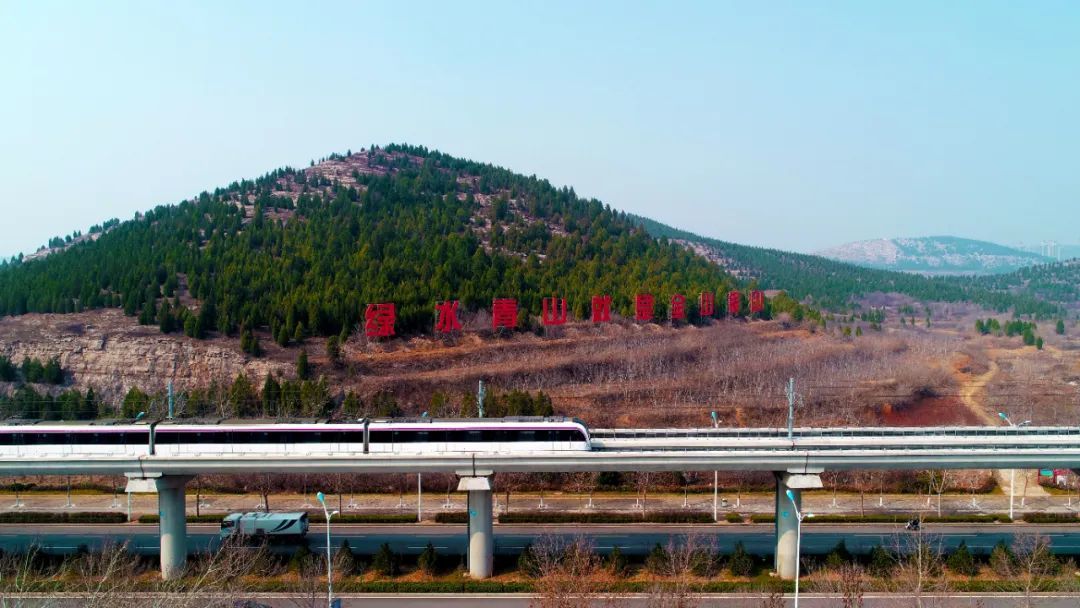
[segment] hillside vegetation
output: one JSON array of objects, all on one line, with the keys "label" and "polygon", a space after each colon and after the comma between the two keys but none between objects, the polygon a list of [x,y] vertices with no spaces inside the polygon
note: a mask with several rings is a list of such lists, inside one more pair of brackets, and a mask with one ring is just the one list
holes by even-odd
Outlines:
[{"label": "hillside vegetation", "polygon": [[812,300],[815,305],[827,309],[848,309],[853,299],[875,292],[904,294],[924,302],[936,301],[951,302],[969,301],[1001,313],[1010,312],[1047,319],[1062,315],[1066,304],[1075,304],[1078,299],[1074,281],[1080,274],[1080,266],[1073,263],[1059,263],[1036,266],[1005,274],[981,277],[931,277],[894,271],[865,268],[817,256],[743,245],[717,240],[674,228],[644,217],[630,216],[652,235],[686,243],[712,258],[741,279],[749,280],[766,289],[784,289],[793,297],[802,300]]},{"label": "hillside vegetation", "polygon": [[247,328],[270,327],[275,339],[283,343],[306,334],[333,335],[350,332],[368,303],[390,301],[397,303],[399,333],[430,330],[436,301],[458,298],[464,311],[490,308],[492,297],[517,297],[521,308],[538,315],[542,296],[566,296],[576,317],[584,317],[592,294],[612,294],[612,310],[629,314],[635,292],[657,293],[657,316],[664,315],[664,295],[732,288],[734,279],[706,259],[666,241],[653,239],[628,217],[595,200],[580,199],[572,189],[552,187],[547,181],[416,147],[393,145],[330,158],[303,170],[281,169],[254,180],[240,181],[175,205],[164,205],[96,234],[96,239],[75,239],[39,260],[12,260],[0,266],[0,315],[77,312],[84,309],[118,307],[143,322],[201,337],[216,329],[229,335]]}]

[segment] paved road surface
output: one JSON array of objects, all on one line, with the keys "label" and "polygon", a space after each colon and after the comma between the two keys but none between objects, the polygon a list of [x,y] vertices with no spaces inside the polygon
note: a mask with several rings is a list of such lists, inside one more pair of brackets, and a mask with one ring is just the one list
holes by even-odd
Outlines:
[{"label": "paved road surface", "polygon": [[[427,594],[405,595],[361,595],[345,594],[340,597],[344,608],[427,608],[435,605],[441,608],[529,608],[531,598],[526,595],[511,594],[489,595],[472,594],[466,595]],[[1023,605],[1023,597],[1016,594],[947,594],[925,598],[925,605],[941,608],[1012,608]],[[326,608],[326,597],[317,599],[283,594],[250,595],[254,602],[274,608]],[[751,594],[704,595],[700,604],[701,608],[760,608],[765,600],[764,596]],[[6,608],[75,608],[84,605],[83,600],[73,596],[67,599],[20,597],[4,597],[2,605]],[[1076,608],[1080,603],[1080,594],[1036,594],[1031,604],[1040,608]],[[914,606],[912,598],[898,595],[867,594],[864,598],[864,608],[897,608]],[[800,606],[807,608],[834,608],[841,605],[842,597],[817,594],[801,594]],[[618,597],[613,604],[621,607],[646,608],[648,598],[637,595]],[[169,603],[164,596],[146,600],[145,606],[165,606]],[[784,603],[787,608],[794,604],[789,595]],[[599,607],[611,604],[600,601],[594,604]]]},{"label": "paved road surface", "polygon": [[[758,525],[496,525],[495,530],[495,552],[500,555],[516,555],[528,544],[545,534],[572,537],[584,535],[591,539],[598,552],[605,553],[616,547],[628,555],[644,555],[657,543],[662,545],[691,533],[699,535],[721,552],[731,552],[736,542],[742,542],[748,552],[765,555],[773,552],[773,525]],[[49,553],[75,552],[81,545],[94,549],[108,543],[128,543],[138,553],[157,554],[159,546],[157,525],[118,524],[98,525],[0,525],[0,550],[19,553],[35,543]],[[346,538],[355,552],[372,554],[385,542],[397,553],[417,555],[429,541],[444,555],[464,554],[465,548],[465,525],[333,525],[331,543],[335,548]],[[1080,555],[1080,525],[927,524],[925,528],[928,534],[939,537],[945,550],[950,550],[963,541],[975,552],[989,553],[998,541],[1011,542],[1014,533],[1029,533],[1036,530],[1049,538],[1055,551],[1060,554]],[[803,527],[802,550],[804,554],[825,554],[843,540],[851,552],[868,553],[876,545],[894,546],[904,527],[896,525],[852,525],[814,524]],[[189,550],[193,553],[203,552],[218,545],[218,527],[211,525],[189,525]],[[307,536],[309,549],[325,549],[325,527],[315,524]],[[279,545],[280,551],[291,551],[294,545]]]}]

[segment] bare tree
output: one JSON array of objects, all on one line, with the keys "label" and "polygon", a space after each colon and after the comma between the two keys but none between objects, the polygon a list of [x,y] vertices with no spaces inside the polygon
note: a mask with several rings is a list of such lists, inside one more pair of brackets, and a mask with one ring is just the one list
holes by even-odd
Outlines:
[{"label": "bare tree", "polygon": [[602,568],[601,561],[589,540],[583,538],[567,539],[555,536],[541,536],[532,547],[535,564],[535,594],[529,606],[536,608],[588,608],[603,602],[604,598],[599,594],[596,579]]},{"label": "bare tree", "polygon": [[649,590],[645,605],[649,608],[694,608],[700,604],[700,594],[695,591],[693,584],[695,575],[699,573],[705,576],[713,575],[715,568],[715,550],[713,545],[706,543],[700,535],[691,534],[680,539],[671,539],[666,548],[666,559],[659,573],[665,579],[655,584]]},{"label": "bare tree", "polygon": [[922,608],[931,605],[928,595],[947,591],[947,585],[943,570],[943,559],[940,539],[926,533],[921,523],[915,530],[899,534],[896,538],[894,556],[897,561],[892,580],[896,587],[896,591],[910,595],[914,608]]},{"label": "bare tree", "polygon": [[1031,608],[1034,593],[1048,590],[1052,579],[1060,571],[1060,564],[1051,552],[1051,544],[1049,538],[1036,532],[1016,535],[1012,546],[1014,555],[1011,566],[1013,576],[1021,583],[1024,599],[1024,608]]},{"label": "bare tree", "polygon": [[937,495],[937,515],[940,517],[942,513],[942,495],[948,483],[948,470],[928,470],[924,471],[924,478],[927,484],[929,493]]},{"label": "bare tree", "polygon": [[843,563],[839,567],[831,569],[823,566],[816,569],[810,588],[816,592],[832,593],[840,596],[842,608],[862,608],[866,589],[866,573],[864,568],[856,563]]}]

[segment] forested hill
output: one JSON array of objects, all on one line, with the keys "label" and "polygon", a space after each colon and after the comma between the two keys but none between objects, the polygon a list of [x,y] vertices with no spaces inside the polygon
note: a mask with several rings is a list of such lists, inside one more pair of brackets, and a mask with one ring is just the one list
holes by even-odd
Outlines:
[{"label": "forested hill", "polygon": [[1077,304],[1077,292],[1068,279],[1080,275],[1080,267],[1066,263],[1037,266],[990,277],[930,277],[902,272],[865,268],[817,256],[743,245],[713,239],[675,228],[647,218],[631,215],[632,219],[657,238],[664,237],[687,245],[692,249],[712,259],[740,279],[754,282],[764,289],[783,289],[799,300],[813,300],[815,305],[829,309],[845,309],[853,298],[876,292],[901,293],[923,301],[970,301],[1000,312],[1014,311],[1021,314],[1047,318],[1062,315],[1063,308]]},{"label": "forested hill", "polygon": [[[571,188],[556,189],[545,180],[411,146],[393,145],[330,157],[301,170],[284,167],[254,180],[240,181],[174,205],[159,206],[135,219],[94,228],[94,238],[54,239],[55,252],[32,261],[12,260],[0,265],[0,315],[73,312],[88,308],[119,307],[144,321],[200,337],[215,329],[229,334],[245,327],[269,327],[277,339],[306,334],[335,335],[356,325],[367,303],[390,301],[398,306],[398,332],[430,330],[435,302],[457,298],[465,310],[489,309],[494,297],[516,297],[522,310],[539,314],[542,296],[567,296],[575,316],[585,317],[592,294],[612,294],[614,309],[629,314],[634,292],[691,293],[706,289],[724,290],[735,284],[730,275],[681,246],[652,238],[631,219],[598,201],[579,198]],[[663,314],[663,298],[657,298],[657,315]]]}]

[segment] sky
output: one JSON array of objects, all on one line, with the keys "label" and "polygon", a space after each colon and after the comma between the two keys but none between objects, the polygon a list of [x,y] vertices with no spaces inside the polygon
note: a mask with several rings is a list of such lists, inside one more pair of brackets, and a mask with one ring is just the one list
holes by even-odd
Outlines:
[{"label": "sky", "polygon": [[0,16],[0,257],[32,251],[52,237],[182,199],[236,180],[372,144],[408,142],[545,178],[620,208],[719,239],[806,252],[859,239],[947,234],[1014,244],[1045,240],[1080,243],[1080,2],[1008,2],[543,2],[100,2],[2,1]]}]

